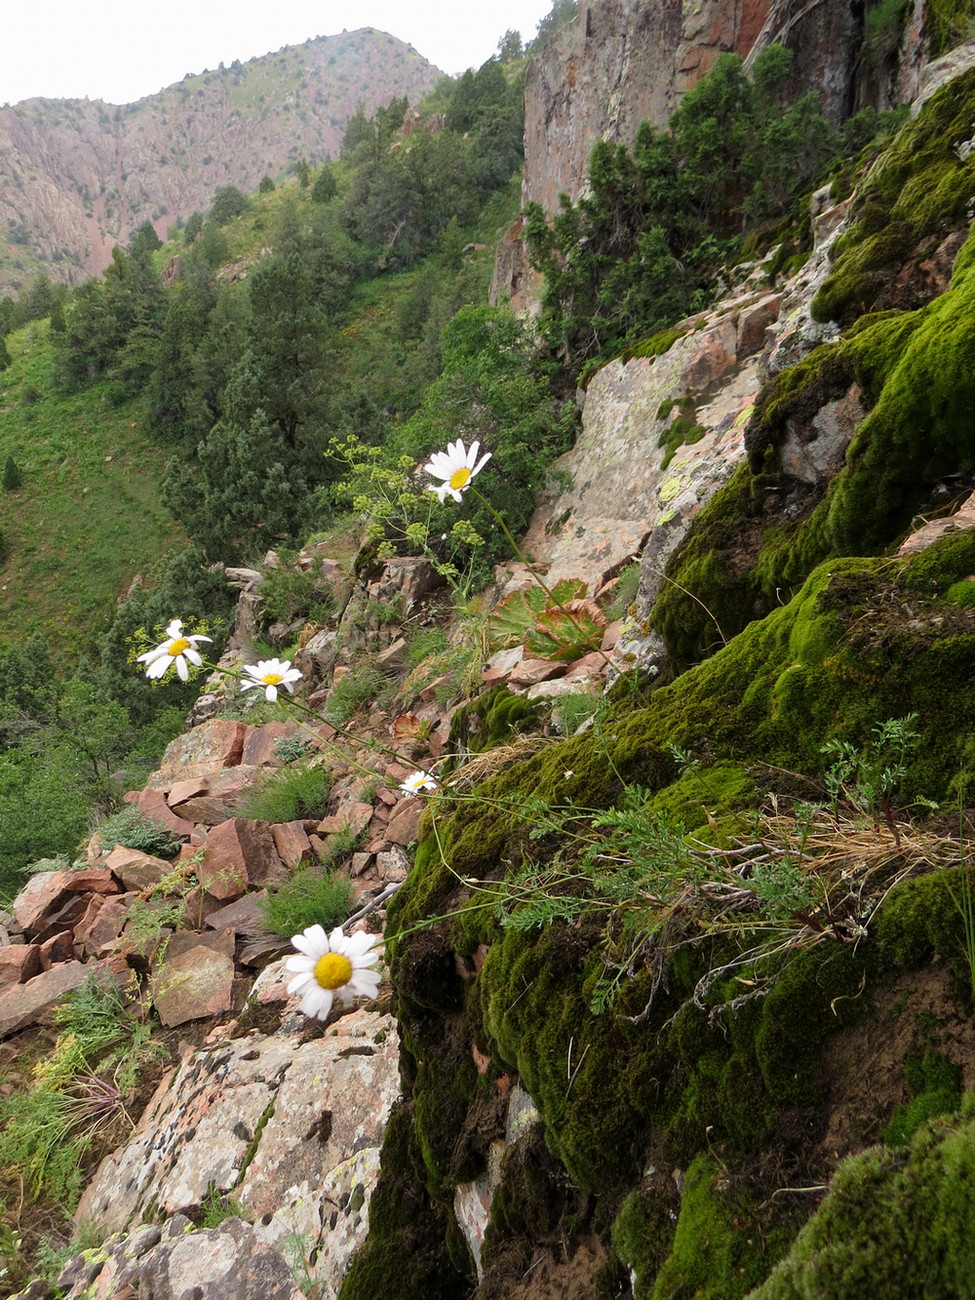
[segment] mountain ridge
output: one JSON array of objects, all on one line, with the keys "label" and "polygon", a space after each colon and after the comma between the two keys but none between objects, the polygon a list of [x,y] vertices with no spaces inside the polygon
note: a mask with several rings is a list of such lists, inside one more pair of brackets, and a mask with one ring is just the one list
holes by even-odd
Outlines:
[{"label": "mountain ridge", "polygon": [[19,292],[40,270],[71,286],[100,273],[111,260],[111,249],[148,220],[164,239],[168,227],[209,206],[215,190],[228,184],[252,192],[265,174],[275,179],[303,158],[314,166],[338,155],[346,121],[361,105],[368,115],[397,96],[417,101],[444,75],[407,43],[371,27],[313,39],[251,60],[187,76],[180,82],[128,105],[113,106],[101,100],[34,98],[0,110],[0,293]]}]

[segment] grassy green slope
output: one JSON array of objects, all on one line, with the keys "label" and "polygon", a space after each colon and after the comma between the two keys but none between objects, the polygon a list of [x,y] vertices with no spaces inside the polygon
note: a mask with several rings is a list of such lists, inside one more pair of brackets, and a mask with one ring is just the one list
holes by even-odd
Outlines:
[{"label": "grassy green slope", "polygon": [[9,546],[9,556],[0,569],[0,644],[21,641],[36,631],[45,634],[54,650],[83,655],[92,632],[105,626],[116,600],[123,595],[135,574],[153,570],[168,547],[186,542],[158,501],[159,482],[168,452],[147,443],[141,430],[142,412],[137,401],[111,407],[103,383],[71,396],[54,393],[52,382],[53,353],[44,323],[34,323],[6,339],[14,363],[0,374],[0,466],[12,455],[24,478],[20,489],[0,494],[0,527]]}]

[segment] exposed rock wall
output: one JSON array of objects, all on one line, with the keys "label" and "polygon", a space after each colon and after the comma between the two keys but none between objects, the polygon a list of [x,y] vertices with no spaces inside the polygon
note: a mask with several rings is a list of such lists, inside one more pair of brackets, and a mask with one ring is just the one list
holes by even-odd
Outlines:
[{"label": "exposed rock wall", "polygon": [[525,169],[522,198],[554,211],[560,191],[576,198],[583,187],[591,148],[600,138],[629,143],[644,119],[662,128],[677,106],[682,95],[710,71],[721,52],[734,52],[746,57],[764,28],[770,39],[784,39],[796,53],[794,87],[799,94],[814,89],[823,95],[825,112],[836,119],[857,99],[861,25],[850,6],[831,0],[804,6],[804,17],[788,20],[785,7],[760,0],[594,0],[584,5],[579,17],[560,31],[529,68],[526,82]]}]

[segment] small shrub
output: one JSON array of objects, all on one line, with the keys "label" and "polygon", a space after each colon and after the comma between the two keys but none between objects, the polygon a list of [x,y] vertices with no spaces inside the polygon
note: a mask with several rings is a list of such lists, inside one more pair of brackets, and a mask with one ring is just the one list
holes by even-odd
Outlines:
[{"label": "small shrub", "polygon": [[173,859],[177,854],[184,840],[163,829],[133,806],[129,805],[100,824],[97,831],[106,850],[119,845],[165,859]]},{"label": "small shrub", "polygon": [[576,692],[559,697],[553,709],[553,720],[560,735],[573,736],[583,724],[596,715],[604,705],[603,697],[581,692]]},{"label": "small shrub", "polygon": [[292,878],[264,900],[262,907],[262,922],[268,930],[283,937],[291,937],[313,924],[320,924],[327,930],[342,923],[349,915],[354,898],[354,890],[350,880],[316,864],[298,871]]},{"label": "small shrub", "polygon": [[633,562],[625,567],[620,573],[610,601],[605,610],[608,621],[614,621],[627,615],[630,605],[635,601],[640,581],[640,562]]},{"label": "small shrub", "polygon": [[313,751],[313,747],[310,741],[299,737],[280,737],[274,744],[275,755],[282,764],[289,764],[308,757]]},{"label": "small shrub", "polygon": [[215,1184],[211,1182],[201,1205],[201,1215],[200,1228],[205,1229],[211,1229],[219,1227],[226,1219],[243,1216],[243,1209],[239,1202],[228,1196],[222,1196]]},{"label": "small shrub", "polygon": [[336,606],[330,587],[324,579],[300,568],[293,553],[279,553],[279,565],[263,572],[260,591],[268,620],[288,623],[300,618],[309,618],[314,614],[314,622],[325,622],[335,614]]},{"label": "small shrub", "polygon": [[367,661],[359,664],[338,680],[331,689],[323,711],[323,718],[332,725],[341,725],[348,721],[361,705],[374,698],[383,686],[383,677],[375,665]]},{"label": "small shrub", "polygon": [[240,814],[245,817],[272,823],[281,823],[322,816],[330,785],[328,774],[322,766],[292,764],[271,774],[259,785],[254,787],[241,801]]},{"label": "small shrub", "polygon": [[19,488],[22,484],[23,480],[22,475],[12,456],[9,456],[6,461],[3,473],[2,482],[3,489],[6,491],[13,491]]}]

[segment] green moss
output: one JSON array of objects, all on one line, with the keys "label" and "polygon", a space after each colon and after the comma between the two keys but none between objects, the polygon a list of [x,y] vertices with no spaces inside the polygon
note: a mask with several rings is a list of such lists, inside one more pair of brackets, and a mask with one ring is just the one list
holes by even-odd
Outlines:
[{"label": "green moss", "polygon": [[715,823],[728,822],[726,830],[738,829],[741,809],[753,807],[757,799],[753,777],[737,764],[719,762],[708,768],[691,768],[682,773],[676,780],[653,796],[648,810],[684,825],[689,832],[700,838],[710,837],[715,831]]},{"label": "green moss", "polygon": [[541,1125],[535,1124],[506,1150],[501,1172],[501,1180],[494,1194],[482,1252],[485,1276],[482,1294],[504,1296],[512,1275],[519,1278],[530,1268],[540,1243],[560,1241],[567,1253],[571,1253],[570,1245],[581,1229],[587,1233],[585,1197],[567,1182],[563,1168],[546,1146]]},{"label": "green moss", "polygon": [[961,1105],[961,1071],[941,1054],[933,1051],[915,1051],[909,1056],[905,1066],[905,1079],[912,1098],[894,1113],[884,1133],[884,1141],[889,1146],[903,1148],[925,1122],[942,1115],[955,1113]]},{"label": "green moss", "polygon": [[346,1268],[339,1295],[341,1300],[373,1300],[379,1295],[396,1300],[413,1300],[420,1295],[435,1300],[451,1300],[468,1293],[472,1285],[473,1266],[468,1258],[466,1269],[458,1269],[455,1262],[457,1250],[447,1250],[448,1239],[456,1247],[457,1229],[447,1211],[429,1199],[422,1177],[422,1164],[415,1137],[412,1104],[401,1100],[394,1105],[385,1127],[379,1180],[369,1204],[369,1231],[363,1243]]},{"label": "green moss", "polygon": [[844,1161],[821,1208],[801,1233],[792,1250],[764,1284],[752,1293],[752,1300],[860,1300],[865,1296],[883,1296],[885,1300],[950,1300],[971,1295],[975,1266],[975,1236],[970,1229],[975,1217],[975,1109],[969,1093],[960,1118],[935,1121],[921,1128],[905,1151],[874,1148]]},{"label": "green moss", "polygon": [[969,609],[975,608],[975,582],[967,579],[952,585],[945,594],[945,598],[949,603],[957,604]]},{"label": "green moss", "polygon": [[[956,475],[965,481],[975,472],[975,445],[969,436],[975,384],[970,358],[975,352],[975,266],[970,255],[975,233],[965,245],[949,291],[920,311],[883,313],[865,322],[841,343],[825,346],[765,386],[745,436],[751,459],[707,505],[667,568],[668,579],[649,617],[664,640],[677,671],[708,653],[754,618],[763,616],[828,556],[868,555],[884,551],[903,536],[915,516],[929,509],[932,489],[942,480]],[[785,484],[776,481],[778,445],[791,429],[801,437],[822,405],[846,392],[854,382],[871,409],[852,437],[844,466],[826,491],[790,480]],[[953,576],[957,583],[970,575],[962,570]]]},{"label": "green moss", "polygon": [[791,958],[765,999],[755,1041],[757,1059],[770,1097],[779,1102],[794,1105],[816,1104],[822,1100],[821,1086],[816,1079],[814,1066],[826,1038],[837,1029],[854,1021],[869,1010],[869,1000],[864,998],[867,968],[864,957],[845,946],[821,943]]},{"label": "green moss", "polygon": [[[643,785],[651,808],[695,825],[755,808],[754,772],[782,768],[814,782],[823,775],[822,743],[836,736],[862,747],[879,721],[917,710],[921,738],[903,785],[902,796],[942,798],[968,763],[975,724],[975,614],[944,596],[975,567],[973,540],[958,535],[911,559],[846,558],[817,567],[790,602],[749,626],[711,658],[642,698],[622,691],[597,730],[552,745],[480,785],[476,798],[439,798],[412,872],[389,906],[387,945],[403,1034],[403,1087],[409,1102],[410,1136],[389,1159],[413,1161],[411,1176],[437,1205],[448,1206],[454,1186],[480,1170],[496,1121],[488,1082],[501,1073],[519,1077],[539,1108],[544,1127],[546,1182],[561,1190],[549,1207],[530,1185],[527,1166],[513,1165],[492,1226],[492,1260],[503,1261],[537,1230],[567,1238],[582,1198],[566,1191],[559,1172],[609,1221],[617,1216],[617,1251],[636,1270],[644,1296],[684,1283],[689,1294],[740,1295],[780,1251],[794,1214],[765,1190],[753,1206],[716,1176],[717,1162],[748,1155],[757,1167],[789,1125],[789,1115],[820,1102],[822,1047],[831,1034],[868,1010],[871,979],[880,971],[926,961],[935,951],[961,967],[960,920],[941,872],[892,889],[870,925],[870,939],[856,948],[825,937],[782,965],[766,997],[717,1013],[757,973],[746,966],[712,990],[700,1009],[688,1001],[700,977],[740,953],[741,937],[683,929],[694,940],[648,948],[634,964],[613,1011],[594,1016],[588,1003],[614,936],[601,912],[524,933],[500,928],[489,889],[523,864],[563,852],[565,836],[537,837],[524,805],[535,797],[565,809],[572,800],[582,824],[617,800],[624,782]],[[670,1170],[688,1169],[680,1230],[671,1241],[664,1221],[675,1204]],[[470,1042],[491,1059],[493,1076],[475,1075]],[[701,764],[675,775],[674,744]],[[387,1261],[401,1227],[394,1224],[379,1238]],[[735,1219],[747,1225],[729,1246],[726,1227]],[[446,1243],[454,1230],[448,1213],[438,1220]],[[665,1169],[664,1182],[650,1186],[647,1169]]]},{"label": "green moss", "polygon": [[624,362],[637,357],[651,358],[666,354],[676,341],[688,333],[690,329],[686,328],[670,328],[659,332],[626,350],[622,356]]},{"label": "green moss", "polygon": [[[904,881],[885,901],[873,923],[873,935],[880,958],[886,964],[894,964],[910,969],[919,968],[936,956],[949,963],[957,978],[963,983],[971,979],[964,948],[962,920],[956,900],[963,897],[962,869],[954,868]],[[969,890],[975,889],[975,869],[965,867]]]},{"label": "green moss", "polygon": [[[615,1251],[634,1278],[634,1300],[640,1300],[649,1295],[654,1280],[671,1247],[679,1205],[676,1185],[664,1175],[655,1177],[653,1191],[634,1191],[626,1198],[612,1227],[612,1240]],[[657,1183],[667,1186],[668,1181],[672,1206],[665,1204],[665,1198],[658,1193]]]},{"label": "green moss", "polygon": [[905,305],[905,281],[901,271],[917,246],[967,222],[966,211],[975,189],[975,158],[959,158],[954,146],[969,138],[975,110],[975,73],[969,71],[951,81],[932,97],[913,121],[907,122],[885,154],[860,183],[853,211],[856,222],[833,246],[834,269],[817,294],[812,308],[815,319],[850,322],[854,317],[877,306]]},{"label": "green moss", "polygon": [[736,633],[751,618],[766,613],[772,606],[762,599],[751,565],[741,563],[742,554],[757,553],[765,494],[762,483],[742,465],[700,512],[689,535],[666,570],[670,581],[665,582],[650,615],[651,626],[665,638],[673,664],[682,668],[714,650]]},{"label": "green moss", "polygon": [[975,341],[975,269],[955,274],[951,289],[917,314],[910,332],[898,331],[893,346],[901,355],[891,368],[876,406],[858,428],[848,450],[846,469],[835,479],[830,492],[826,530],[833,551],[840,554],[871,553],[887,547],[906,527],[936,481],[944,475],[970,475],[975,469],[975,455],[970,434],[975,384],[971,363]]},{"label": "green moss", "polygon": [[757,1244],[758,1231],[749,1232],[750,1203],[746,1193],[730,1191],[726,1168],[711,1155],[702,1152],[692,1163],[685,1174],[681,1206],[671,1252],[658,1272],[652,1290],[638,1284],[634,1299],[667,1300],[676,1295],[696,1296],[701,1300],[733,1300],[744,1295],[765,1276],[768,1265],[765,1243]]},{"label": "green moss", "polygon": [[[642,1138],[660,1087],[654,1067],[659,1048],[647,1050],[646,1036],[619,1016],[592,1017],[583,991],[587,976],[596,967],[598,956],[582,930],[554,925],[537,935],[510,931],[500,934],[490,949],[472,992],[478,999],[487,1044],[507,1068],[517,1071],[540,1110],[545,1123],[547,1141],[578,1187],[597,1193],[622,1188],[637,1175],[642,1152]],[[637,978],[624,993],[623,1010],[638,1009],[640,994],[647,995],[646,981]]]},{"label": "green moss", "polygon": [[699,441],[706,431],[696,420],[696,403],[693,397],[687,396],[669,406],[665,401],[658,410],[658,419],[665,419],[676,404],[679,408],[679,415],[664,430],[658,439],[658,447],[666,449],[661,464],[661,471],[668,467],[680,446],[693,444]]},{"label": "green moss", "polygon": [[450,740],[452,744],[462,743],[472,752],[484,752],[500,744],[510,743],[516,736],[530,731],[537,721],[541,711],[539,706],[512,692],[503,684],[499,684],[478,697],[470,706],[455,713],[451,721]]}]

